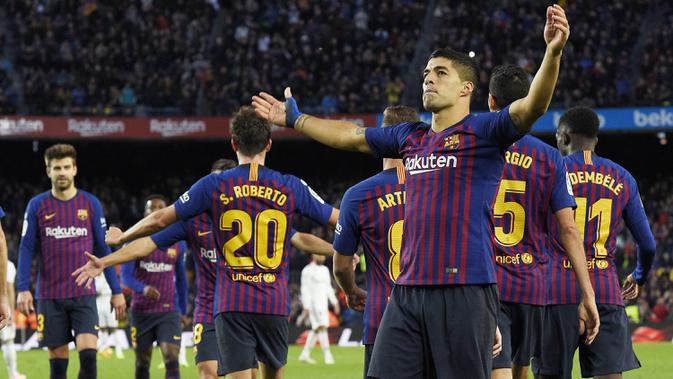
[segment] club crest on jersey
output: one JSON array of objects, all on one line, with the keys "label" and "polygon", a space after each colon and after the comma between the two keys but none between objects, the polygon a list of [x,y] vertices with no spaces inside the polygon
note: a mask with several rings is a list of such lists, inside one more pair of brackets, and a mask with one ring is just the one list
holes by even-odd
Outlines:
[{"label": "club crest on jersey", "polygon": [[77,214],[78,219],[83,221],[84,220],[88,219],[88,210],[86,209],[78,209]]},{"label": "club crest on jersey", "polygon": [[177,252],[176,249],[170,248],[167,250],[167,254],[169,258],[175,258],[177,256]]},{"label": "club crest on jersey", "polygon": [[455,134],[445,138],[445,140],[444,147],[449,149],[451,150],[455,150],[460,144],[460,136],[459,134]]}]

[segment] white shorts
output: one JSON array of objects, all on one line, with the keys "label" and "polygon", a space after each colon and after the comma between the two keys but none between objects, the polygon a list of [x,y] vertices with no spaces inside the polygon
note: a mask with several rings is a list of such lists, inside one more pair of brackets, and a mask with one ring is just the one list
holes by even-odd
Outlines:
[{"label": "white shorts", "polygon": [[97,304],[98,316],[99,320],[98,324],[100,328],[118,328],[118,322],[113,311],[111,311],[110,306],[111,296],[107,295],[102,296],[98,296],[96,300]]},{"label": "white shorts", "polygon": [[10,341],[13,343],[15,339],[16,335],[16,329],[12,321],[12,325],[7,325],[7,327],[0,332],[0,338],[2,342]]},{"label": "white shorts", "polygon": [[321,307],[319,308],[310,308],[309,313],[309,318],[312,330],[314,330],[320,327],[329,327],[329,311],[328,307]]}]

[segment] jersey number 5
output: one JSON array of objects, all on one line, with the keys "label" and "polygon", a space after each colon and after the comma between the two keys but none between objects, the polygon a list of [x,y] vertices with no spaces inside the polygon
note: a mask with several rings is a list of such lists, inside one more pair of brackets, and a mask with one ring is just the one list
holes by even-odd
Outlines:
[{"label": "jersey number 5", "polygon": [[510,247],[519,244],[524,236],[526,215],[524,207],[519,203],[512,201],[505,201],[506,193],[520,194],[524,194],[526,190],[526,182],[518,180],[508,180],[501,180],[494,207],[494,218],[497,220],[502,220],[503,216],[507,214],[510,218],[510,227],[508,232],[503,226],[495,226],[495,238],[498,243],[503,246]]},{"label": "jersey number 5", "polygon": [[[255,265],[266,270],[273,270],[279,267],[282,261],[287,229],[287,216],[282,212],[275,209],[266,209],[257,215],[254,222],[249,214],[240,210],[230,210],[222,214],[220,221],[220,230],[231,232],[236,224],[239,233],[224,243],[223,248],[226,264],[234,269],[249,270]],[[250,242],[254,234],[254,256],[237,256],[235,252]],[[273,239],[271,255],[269,255],[269,241],[270,231],[273,231]]]}]

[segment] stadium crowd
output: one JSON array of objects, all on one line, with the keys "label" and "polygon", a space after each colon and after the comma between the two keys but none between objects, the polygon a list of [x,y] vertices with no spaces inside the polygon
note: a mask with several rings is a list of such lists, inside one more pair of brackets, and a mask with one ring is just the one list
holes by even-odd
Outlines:
[{"label": "stadium crowd", "polygon": [[[19,51],[17,65],[23,78],[25,101],[31,114],[229,114],[240,105],[248,103],[253,91],[262,87],[280,94],[284,86],[292,85],[306,112],[318,114],[380,112],[384,106],[398,104],[408,86],[416,86],[421,72],[412,83],[404,82],[424,28],[427,2],[418,0],[280,1],[239,0],[222,2],[174,0],[162,1],[160,7],[154,0],[127,0],[112,2],[89,0],[50,1],[10,0],[5,7],[16,28]],[[621,106],[631,103],[657,105],[671,101],[672,74],[669,67],[673,57],[666,44],[672,34],[670,7],[658,0],[610,1],[579,0],[568,3],[567,13],[575,25],[565,55],[555,99],[558,105]],[[430,46],[450,45],[461,51],[474,51],[481,66],[481,87],[475,101],[476,109],[485,108],[490,70],[501,63],[516,63],[533,75],[541,58],[543,40],[534,32],[544,25],[534,1],[512,1],[484,6],[483,2],[438,3],[431,15],[439,20]],[[633,54],[646,14],[656,6],[667,8],[661,27],[646,40],[639,78],[633,78]],[[12,92],[1,66],[0,75],[0,106]]]}]

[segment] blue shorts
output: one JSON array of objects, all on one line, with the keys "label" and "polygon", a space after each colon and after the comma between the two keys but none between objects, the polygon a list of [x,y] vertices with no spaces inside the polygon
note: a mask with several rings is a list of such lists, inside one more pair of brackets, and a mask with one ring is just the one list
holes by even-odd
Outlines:
[{"label": "blue shorts", "polygon": [[492,368],[492,349],[495,335],[498,306],[498,291],[495,284],[480,285],[414,286],[396,285],[392,292],[377,334],[369,369],[368,376],[385,379],[439,378],[446,379],[490,379]]},{"label": "blue shorts", "polygon": [[196,364],[206,361],[217,361],[218,357],[218,351],[217,338],[214,324],[210,323],[198,323],[194,325],[193,332],[193,339],[195,355],[195,360]]},{"label": "blue shorts", "polygon": [[506,302],[501,302],[498,320],[498,324],[502,337],[502,351],[493,361],[493,368],[511,368],[513,363],[519,366],[529,366],[533,353],[537,348],[541,339],[543,306]]},{"label": "blue shorts", "polygon": [[578,304],[566,304],[545,306],[543,318],[543,324],[542,345],[538,356],[537,352],[533,360],[533,372],[537,374],[555,376],[562,376],[567,379],[571,379],[574,353],[579,347],[579,357],[582,377],[591,377],[619,373],[642,367],[633,350],[629,328],[628,319],[623,306],[603,304],[598,304],[598,309],[601,323],[599,333],[591,345],[586,345],[582,342],[583,338],[579,333]]},{"label": "blue shorts", "polygon": [[37,318],[38,324],[37,330],[39,343],[41,347],[56,347],[65,345],[74,340],[77,335],[84,333],[98,335],[98,313],[97,309],[96,296],[83,296],[83,297],[64,299],[41,299],[37,301],[38,314]]},{"label": "blue shorts", "polygon": [[179,312],[141,313],[131,312],[131,336],[134,347],[137,352],[142,352],[152,347],[154,342],[161,343],[168,343],[180,345],[182,333]]}]

